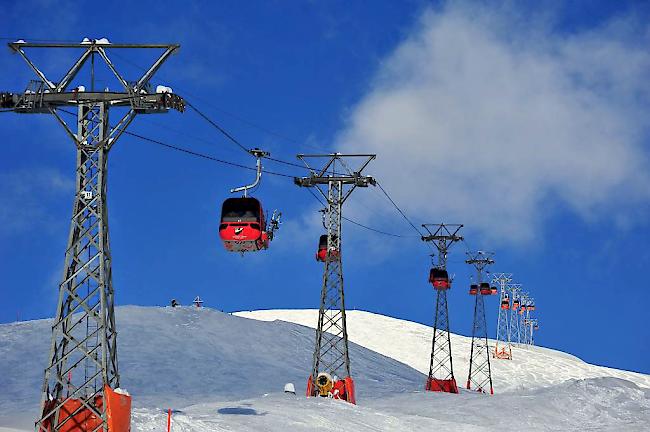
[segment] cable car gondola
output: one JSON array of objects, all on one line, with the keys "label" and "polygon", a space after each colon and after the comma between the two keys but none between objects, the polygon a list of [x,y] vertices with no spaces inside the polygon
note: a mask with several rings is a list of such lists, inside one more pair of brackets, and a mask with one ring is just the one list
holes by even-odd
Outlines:
[{"label": "cable car gondola", "polygon": [[[327,252],[328,238],[327,234],[325,234],[320,236],[319,241],[318,249],[316,255],[316,260],[321,262],[325,262],[327,258]],[[332,247],[330,251],[330,256],[334,257],[338,256],[338,251],[336,248]],[[336,236],[333,236],[334,241],[336,238]]]},{"label": "cable car gondola", "polygon": [[257,160],[257,173],[255,182],[250,185],[239,187],[231,190],[231,193],[244,192],[243,197],[227,199],[223,202],[219,228],[219,235],[227,251],[242,253],[267,249],[275,231],[279,228],[280,213],[274,211],[268,225],[262,205],[258,199],[247,196],[247,190],[256,187],[260,182],[262,171],[261,158],[270,155],[258,149],[254,149],[249,151]]},{"label": "cable car gondola", "polygon": [[480,283],[480,294],[483,295],[491,295],[492,293],[489,283],[485,282],[481,282],[483,283]]},{"label": "cable car gondola", "polygon": [[496,286],[492,286],[491,289],[491,295],[497,295],[498,293],[497,287]]},{"label": "cable car gondola", "polygon": [[433,285],[434,289],[439,290],[446,290],[450,288],[450,282],[447,271],[443,269],[433,267],[430,271],[429,278],[429,282]]},{"label": "cable car gondola", "polygon": [[501,304],[501,309],[506,310],[510,309],[510,305],[509,298],[507,295],[502,299]]},{"label": "cable car gondola", "polygon": [[470,287],[469,294],[472,295],[477,295],[478,291],[478,285],[474,284],[471,284]]},{"label": "cable car gondola", "polygon": [[520,305],[520,301],[518,299],[514,299],[512,304],[512,308],[513,310],[517,310],[518,309]]}]

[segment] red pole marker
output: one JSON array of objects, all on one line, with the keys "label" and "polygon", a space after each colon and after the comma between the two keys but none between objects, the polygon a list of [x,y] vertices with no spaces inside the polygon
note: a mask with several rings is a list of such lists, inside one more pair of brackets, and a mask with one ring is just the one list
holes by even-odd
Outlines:
[{"label": "red pole marker", "polygon": [[167,424],[167,432],[170,432],[171,430],[171,420],[172,410],[170,409],[168,409]]}]

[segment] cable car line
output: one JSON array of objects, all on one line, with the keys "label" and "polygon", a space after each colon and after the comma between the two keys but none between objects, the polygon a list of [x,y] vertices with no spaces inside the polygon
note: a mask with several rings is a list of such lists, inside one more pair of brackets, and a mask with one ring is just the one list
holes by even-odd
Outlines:
[{"label": "cable car line", "polygon": [[[232,142],[239,146],[240,148],[250,154],[250,150],[248,149],[230,133],[204,113],[199,110],[191,103],[185,98],[186,105],[192,109],[200,116],[214,127],[228,139]],[[305,170],[309,170],[309,168],[303,165],[293,162],[282,160],[283,159],[274,158],[267,154],[264,159],[289,166],[296,167]],[[342,174],[332,171],[331,174],[334,175],[340,175]]]},{"label": "cable car line", "polygon": [[[181,89],[183,93],[191,96],[209,106],[244,124],[249,127],[256,129],[276,138],[295,144],[304,144],[302,141],[289,137],[261,125],[255,123],[229,111],[217,106],[202,98],[190,92],[173,82],[169,82],[176,88]],[[145,72],[147,69],[128,59],[122,56],[117,53],[113,53],[114,56],[135,67]],[[311,146],[307,146],[319,151],[322,149]],[[301,168],[303,167],[299,165],[295,165]]]},{"label": "cable car line", "polygon": [[[158,145],[196,157],[227,165],[252,171],[257,170],[255,168],[221,159],[181,147],[163,142],[159,140],[143,136],[134,132],[125,131],[124,134]],[[233,136],[206,115],[199,110],[189,101],[185,100],[186,105],[193,109],[196,113],[214,127],[222,134],[246,153],[251,152]],[[380,234],[400,238],[408,238],[409,236],[391,233],[367,226],[346,217],[341,217],[345,220],[355,225]],[[423,235],[420,232],[379,183],[377,183],[383,193],[402,216],[417,233],[419,238]],[[264,158],[275,162],[290,166],[298,167],[302,169],[309,169],[306,167],[298,164],[267,156]],[[289,178],[294,178],[295,176],[263,169],[263,173]],[[308,188],[311,194],[323,205],[322,201]],[[60,110],[71,115],[75,114],[65,110]]]},{"label": "cable car line", "polygon": [[[197,157],[232,166],[252,171],[256,171],[256,168],[251,167],[221,159],[201,153],[181,147],[170,144],[154,139],[143,136],[133,132],[125,131],[124,134],[155,144],[174,150]],[[294,176],[292,175],[266,170],[262,172],[272,175],[280,176],[288,178],[294,178]]]},{"label": "cable car line", "polygon": [[185,103],[200,116],[214,127],[227,138],[232,142],[238,146],[244,151],[248,153],[251,151],[243,145],[235,138],[229,133],[215,122],[212,120],[199,110],[191,103],[185,98]]},{"label": "cable car line", "polygon": [[383,193],[385,195],[395,208],[407,222],[418,234],[421,238],[422,237],[422,233],[411,221],[395,202],[386,191],[378,181],[377,185]]}]

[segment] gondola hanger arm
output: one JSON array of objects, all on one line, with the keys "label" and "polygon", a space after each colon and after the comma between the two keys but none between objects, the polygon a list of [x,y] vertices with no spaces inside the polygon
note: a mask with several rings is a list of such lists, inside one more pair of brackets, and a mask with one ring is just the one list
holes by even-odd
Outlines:
[{"label": "gondola hanger arm", "polygon": [[254,148],[247,151],[256,158],[256,179],[252,184],[239,187],[231,189],[230,193],[244,192],[244,197],[248,196],[247,195],[247,190],[256,187],[259,183],[261,179],[262,171],[262,165],[261,160],[262,158],[270,156],[270,153],[262,150],[258,148]]}]

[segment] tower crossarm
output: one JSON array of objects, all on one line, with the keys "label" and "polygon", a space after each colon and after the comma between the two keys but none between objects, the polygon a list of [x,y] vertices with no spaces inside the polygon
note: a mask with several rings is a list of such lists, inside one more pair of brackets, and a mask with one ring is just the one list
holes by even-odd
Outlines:
[{"label": "tower crossarm", "polygon": [[[11,109],[20,113],[51,113],[58,108],[69,106],[79,106],[94,103],[104,103],[111,107],[130,107],[138,114],[166,113],[170,109],[184,112],[185,104],[184,100],[164,87],[159,91],[152,91],[150,80],[167,58],[178,50],[180,46],[175,44],[112,44],[107,41],[92,41],[75,44],[28,43],[21,41],[8,43],[10,49],[21,56],[39,79],[31,81],[25,92],[0,92],[0,108]],[[29,48],[74,48],[83,50],[80,56],[58,82],[54,82],[47,78],[45,74],[30,58],[25,51]],[[110,59],[107,52],[113,49],[162,49],[163,52],[137,81],[128,81],[118,71]],[[99,92],[92,89],[87,92],[81,88],[68,90],[69,85],[88,60],[92,59],[92,73],[94,73],[94,56],[101,57],[123,87],[120,91],[111,91]]]}]

